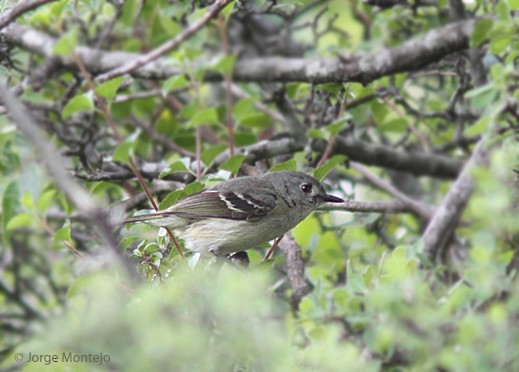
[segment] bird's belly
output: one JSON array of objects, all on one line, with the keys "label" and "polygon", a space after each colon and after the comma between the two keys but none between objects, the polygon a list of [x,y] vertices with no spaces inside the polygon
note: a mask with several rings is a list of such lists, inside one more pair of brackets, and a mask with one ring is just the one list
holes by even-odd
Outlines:
[{"label": "bird's belly", "polygon": [[268,226],[265,220],[255,222],[218,219],[215,218],[193,223],[187,226],[183,229],[177,231],[180,238],[184,240],[185,247],[190,250],[195,252],[204,253],[211,251],[216,251],[220,254],[227,254],[245,250],[274,239],[279,236],[283,235],[286,231],[286,222],[269,220]]}]

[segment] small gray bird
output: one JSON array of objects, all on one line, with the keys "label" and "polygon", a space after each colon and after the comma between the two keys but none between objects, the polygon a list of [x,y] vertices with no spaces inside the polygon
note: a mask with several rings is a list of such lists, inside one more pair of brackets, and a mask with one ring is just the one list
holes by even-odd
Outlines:
[{"label": "small gray bird", "polygon": [[281,236],[294,227],[324,202],[344,202],[340,198],[327,194],[322,184],[314,178],[304,173],[293,171],[281,171],[266,174],[260,177],[250,176],[232,179],[187,197],[165,210],[149,214],[134,216],[124,221],[124,223],[144,222],[150,225],[171,227],[184,242],[186,248],[192,251],[202,253],[212,252],[217,255],[226,255],[248,249]]}]

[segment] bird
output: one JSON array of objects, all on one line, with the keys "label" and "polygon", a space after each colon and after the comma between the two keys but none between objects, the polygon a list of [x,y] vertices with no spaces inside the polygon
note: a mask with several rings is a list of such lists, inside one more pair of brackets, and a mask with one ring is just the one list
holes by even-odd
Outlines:
[{"label": "bird", "polygon": [[282,236],[302,221],[313,211],[326,202],[339,203],[345,201],[341,198],[328,194],[322,184],[312,176],[296,171],[279,171],[267,173],[261,176],[246,176],[231,179],[186,197],[167,209],[147,214],[136,215],[123,221],[123,223],[145,223],[153,226],[171,228],[179,238],[183,240],[185,248],[193,252],[203,254],[212,253],[217,256],[226,256],[249,249]]}]

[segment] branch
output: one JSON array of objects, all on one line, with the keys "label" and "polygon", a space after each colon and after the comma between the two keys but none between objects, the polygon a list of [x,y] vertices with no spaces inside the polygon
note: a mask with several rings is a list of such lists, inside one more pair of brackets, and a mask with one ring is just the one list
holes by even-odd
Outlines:
[{"label": "branch", "polygon": [[424,252],[429,259],[433,261],[449,241],[454,231],[460,220],[460,216],[464,210],[467,203],[474,190],[474,180],[472,176],[472,172],[474,168],[482,164],[487,160],[489,153],[487,146],[489,141],[487,137],[483,137],[478,143],[470,159],[457,179],[454,183],[438,208],[423,234]]},{"label": "branch", "polygon": [[298,310],[300,301],[310,292],[310,288],[305,278],[304,265],[301,249],[289,232],[279,243],[279,249],[285,257],[287,274],[292,291],[292,307],[294,311]]},{"label": "branch", "polygon": [[[271,81],[284,82],[297,81],[318,83],[354,81],[368,83],[381,77],[405,71],[415,70],[437,61],[450,54],[467,49],[469,44],[468,40],[474,25],[475,20],[465,20],[431,30],[424,37],[414,40],[408,41],[397,47],[385,49],[363,55],[346,58],[321,59],[287,58],[277,57],[244,59],[236,62],[233,81]],[[132,71],[133,77],[152,79],[164,79],[180,73],[179,69],[172,68],[167,59],[161,58],[152,62],[142,55],[124,52],[110,52],[84,47],[80,47],[75,50],[89,71],[96,74],[112,70],[120,71],[120,67],[138,61],[146,60],[146,64]],[[2,31],[7,41],[32,52],[49,58],[54,57],[53,50],[55,39],[33,29],[15,24],[11,24]],[[77,69],[74,62],[69,58],[60,58],[61,65],[70,69]],[[222,79],[221,75],[207,72],[206,79],[212,81],[218,81]]]},{"label": "branch", "polygon": [[397,47],[385,49],[359,56],[354,56],[346,58],[322,59],[288,58],[273,57],[238,60],[235,65],[234,80],[239,81],[255,81],[290,82],[294,81],[318,83],[337,82],[358,82],[366,84],[384,76],[392,75],[400,72],[417,70],[441,59],[450,54],[467,49],[469,45],[469,39],[475,22],[470,20],[453,23],[443,27],[431,30],[421,38],[408,41]]},{"label": "branch", "polygon": [[[72,58],[60,57],[55,56],[53,51],[56,39],[34,29],[13,23],[0,32],[4,35],[6,41],[46,58],[57,58],[61,66],[74,71],[78,70],[77,64]],[[89,71],[94,74],[99,74],[119,67],[142,56],[141,54],[116,51],[114,52],[107,52],[102,50],[85,47],[79,47],[74,50]],[[171,76],[180,74],[181,70],[171,67],[169,61],[165,59],[159,59],[159,60],[149,63],[134,72],[134,76],[147,79],[163,79]]]},{"label": "branch", "polygon": [[45,166],[50,176],[53,177],[57,185],[66,195],[73,204],[97,226],[106,244],[111,250],[113,254],[126,270],[130,278],[134,277],[134,272],[127,262],[124,261],[119,250],[118,241],[114,234],[106,211],[98,205],[95,199],[83,188],[72,179],[67,173],[64,159],[52,145],[44,140],[44,134],[25,110],[24,108],[3,82],[0,81],[0,99],[19,129],[31,144],[36,148],[40,155],[40,160]]},{"label": "branch", "polygon": [[350,199],[346,199],[344,203],[327,203],[318,208],[318,210],[329,211],[335,210],[338,211],[354,212],[367,213],[413,213],[414,211],[410,207],[399,201],[390,201],[386,202],[380,201],[369,202],[363,201],[358,201]]},{"label": "branch", "polygon": [[[253,163],[258,160],[267,159],[275,156],[289,154],[303,150],[303,145],[300,144],[292,138],[281,138],[274,140],[265,140],[249,146],[238,148],[235,151],[236,154],[241,154],[246,155],[245,163]],[[227,160],[230,156],[229,150],[217,156],[214,162],[214,166],[217,167]]]},{"label": "branch", "polygon": [[364,176],[369,182],[393,196],[408,207],[415,213],[425,220],[430,220],[434,212],[434,207],[413,199],[405,194],[389,183],[380,178],[359,163],[350,162],[350,166]]},{"label": "branch", "polygon": [[[377,166],[411,173],[419,176],[425,175],[442,178],[455,178],[461,170],[463,166],[463,161],[431,153],[409,153],[395,150],[386,146],[364,142],[348,136],[348,137],[341,136],[336,138],[334,153],[346,155],[350,159],[364,164]],[[323,151],[326,145],[321,141],[315,141],[312,147],[315,151]]]},{"label": "branch", "polygon": [[233,0],[216,0],[208,11],[199,19],[191,25],[184,29],[183,32],[150,52],[134,60],[128,62],[117,68],[111,70],[98,77],[96,80],[100,82],[106,81],[119,76],[130,73],[139,68],[155,60],[175,48],[193,35],[206,24],[226,6]]},{"label": "branch", "polygon": [[11,10],[0,16],[0,30],[2,29],[12,22],[17,18],[27,12],[37,8],[45,4],[56,1],[57,0],[27,0],[11,8]]}]

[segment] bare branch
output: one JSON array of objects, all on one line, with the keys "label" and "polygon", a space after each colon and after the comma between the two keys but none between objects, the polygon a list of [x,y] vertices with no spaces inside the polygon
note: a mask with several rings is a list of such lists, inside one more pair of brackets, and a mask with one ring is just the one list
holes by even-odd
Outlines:
[{"label": "bare branch", "polygon": [[460,220],[461,215],[464,210],[467,203],[474,190],[474,180],[471,173],[474,168],[481,165],[487,160],[489,153],[487,148],[488,142],[488,137],[483,137],[478,143],[470,159],[465,166],[462,172],[454,183],[438,208],[423,234],[424,252],[431,261],[434,261],[439,252],[441,252],[450,239]]},{"label": "bare branch", "polygon": [[[432,30],[421,38],[406,42],[398,47],[380,50],[360,56],[355,56],[348,58],[316,59],[271,57],[240,60],[236,62],[233,81],[280,81],[285,82],[296,81],[320,83],[331,82],[345,82],[352,81],[368,83],[381,77],[405,71],[413,71],[439,60],[450,54],[468,49],[468,39],[474,25],[475,20],[465,20]],[[96,74],[111,70],[120,71],[121,66],[146,62],[137,69],[132,70],[132,75],[140,78],[161,79],[180,74],[179,70],[171,67],[167,59],[148,60],[149,56],[123,52],[108,52],[91,48],[79,47],[76,51],[89,71]],[[12,23],[2,31],[7,40],[25,49],[49,58],[54,56],[53,51],[54,39],[38,31]],[[75,63],[70,58],[60,58],[61,63],[67,68],[76,69]],[[219,81],[223,78],[218,74],[207,72],[206,79],[212,81]],[[108,78],[106,73],[102,79]]]},{"label": "bare branch", "polygon": [[292,291],[292,307],[294,311],[298,310],[300,301],[310,292],[310,288],[307,281],[306,282],[304,267],[304,261],[302,255],[301,249],[290,233],[288,233],[279,243],[279,249],[285,257],[287,274]]},{"label": "bare branch", "polygon": [[[63,67],[72,70],[78,70],[77,64],[72,58],[60,57],[56,57],[53,50],[56,39],[34,29],[13,23],[1,31],[7,41],[12,43],[24,49],[42,56],[48,59],[57,58]],[[95,74],[99,74],[119,67],[142,56],[141,54],[116,51],[114,52],[107,52],[102,50],[85,47],[78,47],[74,51],[80,58],[90,73]],[[179,69],[171,67],[167,59],[160,59],[142,66],[133,74],[139,78],[156,79],[163,79],[180,73]]]},{"label": "bare branch", "polygon": [[106,244],[111,250],[113,254],[126,270],[130,278],[134,277],[134,272],[130,266],[122,258],[118,245],[118,241],[114,234],[106,211],[98,205],[95,199],[83,188],[72,179],[66,171],[65,161],[56,149],[49,143],[44,140],[45,136],[13,94],[8,89],[4,82],[0,82],[0,99],[19,129],[38,151],[40,155],[40,159],[47,169],[49,175],[53,177],[57,185],[67,196],[82,214],[86,215],[98,228]]},{"label": "bare branch", "polygon": [[403,203],[399,201],[390,201],[386,202],[382,201],[376,201],[372,202],[360,201],[350,199],[346,199],[344,203],[327,203],[318,208],[318,210],[329,211],[333,210],[350,212],[369,213],[411,213],[414,211]]},{"label": "bare branch", "polygon": [[0,15],[0,30],[2,29],[12,22],[17,18],[27,12],[35,9],[45,4],[56,1],[57,0],[27,0],[20,3],[15,6],[9,11],[2,15]]},{"label": "bare branch", "polygon": [[[336,154],[342,154],[347,156],[352,160],[365,164],[378,166],[419,175],[427,175],[442,178],[455,178],[461,170],[463,166],[463,161],[436,154],[419,152],[407,153],[403,151],[398,151],[386,146],[360,141],[350,136],[337,137],[334,152]],[[325,143],[321,142],[315,142],[313,146],[313,150],[323,151],[325,147]]]},{"label": "bare branch", "polygon": [[462,51],[468,48],[470,36],[475,22],[470,20],[453,23],[443,27],[431,30],[421,38],[408,41],[397,47],[381,50],[363,55],[334,59],[281,58],[280,57],[245,59],[236,62],[234,73],[234,81],[257,81],[288,82],[295,81],[319,83],[336,82],[358,82],[366,84],[379,78],[400,72],[416,70],[439,60],[452,53]]},{"label": "bare branch", "polygon": [[[274,156],[294,153],[303,149],[303,146],[299,144],[292,138],[283,138],[275,140],[269,140],[261,141],[253,145],[239,148],[234,151],[238,154],[242,154],[247,156],[244,162],[252,163],[258,160],[270,158]],[[218,156],[215,160],[214,166],[218,166],[227,160],[231,154],[227,151]]]},{"label": "bare branch", "polygon": [[130,61],[119,67],[105,73],[97,78],[96,80],[100,82],[106,81],[111,79],[131,72],[157,59],[178,46],[193,35],[206,24],[226,6],[233,0],[216,0],[206,14],[184,30],[183,32],[154,50],[134,60]]},{"label": "bare branch", "polygon": [[430,220],[434,212],[434,208],[433,207],[415,200],[401,192],[395,187],[380,178],[371,172],[366,168],[360,164],[354,162],[350,162],[351,168],[355,169],[360,173],[370,182],[377,187],[387,192],[396,198],[410,208],[413,212],[417,214],[421,217],[426,220]]}]

